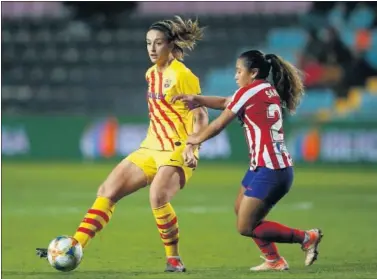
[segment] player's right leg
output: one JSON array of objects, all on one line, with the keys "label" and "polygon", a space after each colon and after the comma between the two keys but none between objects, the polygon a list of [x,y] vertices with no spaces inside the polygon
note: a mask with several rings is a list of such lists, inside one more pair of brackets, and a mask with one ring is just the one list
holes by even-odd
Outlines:
[{"label": "player's right leg", "polygon": [[147,178],[143,171],[138,166],[126,159],[125,159],[116,166],[99,188],[97,192],[97,197],[93,205],[87,212],[73,237],[85,248],[90,240],[107,225],[114,211],[116,203],[125,196],[127,196],[147,185]]},{"label": "player's right leg", "polygon": [[[103,183],[102,183],[97,192],[97,197],[91,208],[87,212],[73,237],[85,248],[90,240],[107,225],[114,211],[116,202],[125,196],[129,195],[138,190],[146,186],[150,181],[154,175],[156,170],[154,165],[154,161],[138,150],[119,163],[112,171]],[[41,257],[47,257],[47,249],[43,248],[37,248],[37,255]]]}]

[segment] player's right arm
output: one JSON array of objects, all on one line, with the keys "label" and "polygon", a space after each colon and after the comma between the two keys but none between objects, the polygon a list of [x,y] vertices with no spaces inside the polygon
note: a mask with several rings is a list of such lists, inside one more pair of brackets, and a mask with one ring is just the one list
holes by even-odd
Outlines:
[{"label": "player's right arm", "polygon": [[172,102],[180,101],[184,102],[187,106],[192,107],[199,106],[203,106],[208,108],[220,110],[224,110],[230,102],[232,98],[233,97],[225,97],[211,96],[193,95],[189,95],[179,94],[181,95],[177,95],[172,98]]}]

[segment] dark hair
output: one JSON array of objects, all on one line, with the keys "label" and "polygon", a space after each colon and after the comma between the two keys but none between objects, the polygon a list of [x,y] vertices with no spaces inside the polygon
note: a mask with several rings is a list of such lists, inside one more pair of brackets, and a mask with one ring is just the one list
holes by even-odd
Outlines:
[{"label": "dark hair", "polygon": [[245,67],[250,71],[253,69],[259,69],[255,79],[267,79],[271,70],[273,83],[282,101],[282,106],[288,109],[289,113],[293,114],[300,103],[301,99],[304,94],[304,86],[301,77],[302,76],[300,71],[290,63],[279,56],[272,54],[265,55],[261,52],[257,50],[251,50],[241,54],[239,58],[243,59]]},{"label": "dark hair", "polygon": [[176,59],[182,60],[186,54],[183,49],[193,50],[195,46],[197,41],[203,39],[203,32],[204,28],[199,27],[199,23],[198,20],[192,21],[191,19],[185,20],[178,16],[175,16],[174,20],[164,20],[153,23],[148,30],[158,30],[164,33],[169,43],[170,42],[174,42],[173,55]]}]

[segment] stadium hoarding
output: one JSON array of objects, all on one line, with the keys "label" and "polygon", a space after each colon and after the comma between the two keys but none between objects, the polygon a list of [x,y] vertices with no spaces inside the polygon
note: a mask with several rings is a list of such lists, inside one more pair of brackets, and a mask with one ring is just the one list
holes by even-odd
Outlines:
[{"label": "stadium hoarding", "polygon": [[33,116],[15,116],[9,117],[4,115],[2,118],[2,160],[10,159],[43,160],[49,159],[64,160],[69,160],[78,156],[79,152],[77,145],[77,137],[81,132],[87,120],[81,117],[55,117]]},{"label": "stadium hoarding", "polygon": [[358,163],[377,163],[377,123],[365,123],[334,122],[318,124],[298,123],[287,125],[286,134],[286,140],[288,148],[295,162],[306,163],[331,163],[335,164]]},{"label": "stadium hoarding", "polygon": [[[126,119],[110,117],[105,119],[94,121],[86,127],[80,137],[80,150],[83,158],[90,159],[94,159],[116,157],[124,157],[137,149],[145,137],[148,127],[148,123],[144,121],[137,122],[133,122]],[[232,152],[230,135],[227,131],[223,131],[218,136],[203,144],[200,155],[202,159],[215,160],[228,159],[232,158]]]},{"label": "stadium hoarding", "polygon": [[[4,116],[2,124],[2,158],[6,160],[57,160],[61,161],[78,160],[90,161],[105,160],[118,160],[138,148],[146,133],[148,126],[147,119],[133,119],[118,117],[92,118],[94,117],[72,116],[66,117],[60,116],[44,117],[40,116],[14,117]],[[308,163],[312,164],[321,163],[337,164],[356,163],[377,163],[377,123],[326,123],[322,124],[294,123],[287,122],[285,127],[287,147],[296,163]],[[211,161],[248,162],[247,148],[243,132],[238,123],[234,122],[223,133],[203,144],[201,151],[201,159]]]},{"label": "stadium hoarding", "polygon": [[[144,138],[148,127],[148,123],[146,119],[136,119],[109,117],[100,118],[71,116],[67,117],[60,116],[44,117],[37,116],[19,117],[10,117],[4,116],[2,123],[2,159],[21,160],[98,160],[119,159],[126,156],[133,151],[137,149]],[[224,131],[218,136],[203,144],[201,151],[201,159],[206,160],[230,160],[237,155],[232,153],[232,142],[237,139],[234,132]],[[242,153],[238,156],[242,157]]]}]

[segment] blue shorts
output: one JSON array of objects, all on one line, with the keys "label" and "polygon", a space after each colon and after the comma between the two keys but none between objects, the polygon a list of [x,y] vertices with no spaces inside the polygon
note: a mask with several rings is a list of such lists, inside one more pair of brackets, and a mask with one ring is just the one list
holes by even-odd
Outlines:
[{"label": "blue shorts", "polygon": [[280,169],[275,170],[264,167],[259,167],[254,170],[248,170],[245,175],[242,181],[242,184],[245,189],[244,195],[250,197],[254,197],[264,201],[268,205],[272,207],[283,197],[288,193],[292,184],[293,180],[293,168],[291,167]]}]

